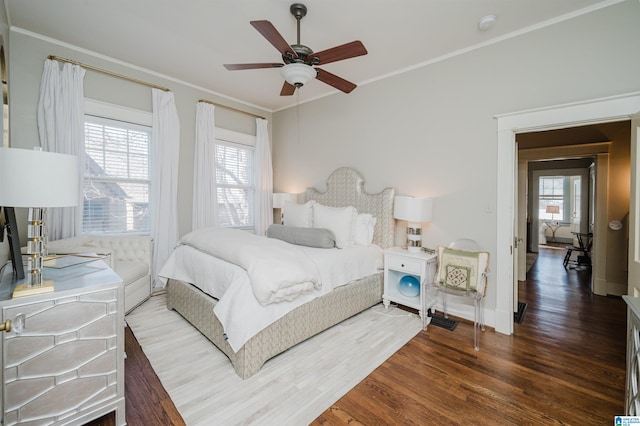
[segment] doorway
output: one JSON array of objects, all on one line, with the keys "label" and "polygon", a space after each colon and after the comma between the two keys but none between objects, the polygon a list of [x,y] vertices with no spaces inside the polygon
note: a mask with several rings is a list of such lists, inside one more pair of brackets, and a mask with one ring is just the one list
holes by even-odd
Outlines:
[{"label": "doorway", "polygon": [[[518,223],[516,235],[524,239],[526,250],[518,250],[517,281],[525,281],[526,269],[521,266],[526,262],[527,252],[537,252],[538,243],[550,241],[563,250],[568,246],[578,246],[578,233],[593,233],[598,213],[609,221],[611,217],[623,217],[628,214],[629,195],[630,143],[630,120],[611,122],[543,131],[516,133],[518,167],[525,170],[518,173]],[[592,250],[588,259],[595,266],[590,287],[596,295],[623,294],[626,280],[625,265],[607,257],[608,253],[621,259],[626,257],[626,242],[604,229],[600,229],[605,242],[603,251]],[[539,208],[538,203],[544,206],[550,205],[559,211],[558,220],[553,221],[550,214]],[[537,184],[542,180],[550,189],[545,190]],[[608,280],[618,284],[611,289]],[[599,256],[603,262],[596,261]],[[601,190],[595,191],[597,185]],[[614,188],[610,194],[609,187]]]},{"label": "doorway", "polygon": [[[516,134],[532,131],[541,131],[573,127],[591,124],[628,120],[640,111],[640,92],[595,100],[497,116],[498,146],[497,159],[498,169],[496,211],[497,228],[496,239],[496,269],[495,278],[497,287],[495,317],[495,331],[505,334],[513,334],[514,313],[517,309],[517,297],[515,297],[517,286],[516,274],[517,266],[514,262],[514,257],[518,252],[514,244],[517,229],[516,218],[516,159]],[[598,252],[606,252],[606,240],[597,237],[594,243],[594,250]],[[600,215],[594,226],[601,229],[607,229],[606,216]],[[635,219],[635,212],[630,212],[628,219],[632,226]],[[629,243],[630,248],[635,244],[635,238],[631,231]],[[632,156],[631,166],[633,172],[636,162]],[[603,188],[596,184],[596,191],[603,192]]]}]

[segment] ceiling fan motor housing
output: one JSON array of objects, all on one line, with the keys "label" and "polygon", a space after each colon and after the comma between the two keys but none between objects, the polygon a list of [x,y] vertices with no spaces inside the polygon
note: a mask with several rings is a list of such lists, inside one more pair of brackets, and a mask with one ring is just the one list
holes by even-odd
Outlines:
[{"label": "ceiling fan motor housing", "polygon": [[294,44],[290,46],[297,55],[297,59],[287,52],[282,56],[283,60],[286,64],[293,63],[303,63],[309,65],[316,65],[319,63],[319,59],[313,56],[313,51],[308,47],[304,45],[298,44]]}]

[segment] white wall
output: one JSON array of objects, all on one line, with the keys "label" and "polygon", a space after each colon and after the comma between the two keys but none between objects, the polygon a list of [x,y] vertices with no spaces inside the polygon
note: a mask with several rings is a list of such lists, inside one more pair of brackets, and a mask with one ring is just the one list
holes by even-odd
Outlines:
[{"label": "white wall", "polygon": [[[459,237],[473,238],[486,250],[496,254],[497,136],[494,115],[627,93],[640,90],[640,3],[636,0],[629,1],[600,10],[384,80],[361,86],[349,95],[339,94],[275,113],[273,138],[275,191],[298,192],[309,186],[321,185],[332,170],[343,165],[353,167],[364,175],[368,192],[378,191],[387,186],[395,186],[399,194],[435,197],[433,222],[425,227],[423,239],[428,246],[445,245]],[[494,275],[490,275],[486,304],[488,310],[494,309],[496,302]],[[490,266],[495,271],[495,255]]]},{"label": "white wall", "polygon": [[[83,63],[169,88],[174,92],[180,123],[180,150],[178,198],[179,232],[181,236],[191,230],[192,191],[196,104],[199,99],[205,99],[263,116],[271,122],[271,113],[229,101],[203,89],[140,69],[106,58],[28,33],[18,30],[11,30],[10,37],[11,53],[9,58],[10,76],[9,88],[10,94],[10,143],[12,147],[27,148],[39,145],[36,116],[40,82],[44,61],[50,54],[75,60]],[[85,97],[126,106],[146,111],[151,111],[151,91],[149,87],[97,72],[88,70],[85,75]],[[216,106],[216,123],[219,127],[255,135],[255,117]],[[19,228],[24,222],[24,217],[19,217]]]}]

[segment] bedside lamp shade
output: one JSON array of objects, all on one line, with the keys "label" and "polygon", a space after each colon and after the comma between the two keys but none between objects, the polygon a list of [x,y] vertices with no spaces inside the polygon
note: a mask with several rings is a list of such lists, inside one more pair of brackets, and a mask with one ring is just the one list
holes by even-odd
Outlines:
[{"label": "bedside lamp shade", "polygon": [[288,193],[274,193],[273,196],[273,208],[284,208],[285,205],[287,201],[294,202],[294,204],[297,200],[296,194]]},{"label": "bedside lamp shade", "polygon": [[394,198],[394,218],[408,221],[407,234],[407,250],[415,252],[419,252],[422,247],[421,229],[424,222],[430,222],[432,219],[433,199],[416,198],[405,196],[398,196]]},{"label": "bedside lamp shade", "polygon": [[14,271],[19,279],[25,278],[19,247],[19,240],[15,218],[14,207],[29,208],[27,234],[27,268],[29,272],[24,289],[14,289],[14,298],[20,290],[25,295],[54,290],[51,285],[43,285],[41,270],[42,266],[42,257],[46,250],[46,208],[75,206],[79,204],[79,173],[77,156],[42,151],[38,149],[33,150],[10,148],[0,148],[0,206],[4,206],[9,225],[9,240]]}]

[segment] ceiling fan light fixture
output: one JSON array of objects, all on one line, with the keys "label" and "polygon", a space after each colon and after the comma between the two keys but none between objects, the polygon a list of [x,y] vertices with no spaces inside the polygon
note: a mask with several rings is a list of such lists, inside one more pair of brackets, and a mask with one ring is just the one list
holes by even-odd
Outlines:
[{"label": "ceiling fan light fixture", "polygon": [[316,77],[317,72],[314,68],[308,65],[301,63],[290,63],[280,68],[281,75],[288,83],[297,87],[301,87],[309,81]]}]

